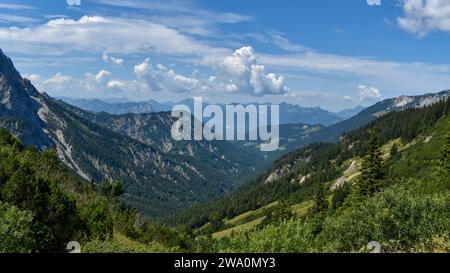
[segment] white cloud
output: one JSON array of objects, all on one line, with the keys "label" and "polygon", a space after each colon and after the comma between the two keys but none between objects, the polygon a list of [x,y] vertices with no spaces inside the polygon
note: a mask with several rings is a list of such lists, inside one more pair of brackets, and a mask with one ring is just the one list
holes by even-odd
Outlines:
[{"label": "white cloud", "polygon": [[50,78],[44,81],[43,84],[45,86],[50,86],[55,90],[60,91],[64,89],[67,85],[67,84],[73,80],[73,79],[71,76],[65,75],[59,72]]},{"label": "white cloud", "polygon": [[404,13],[402,17],[397,18],[399,26],[406,31],[410,32],[422,37],[435,30],[450,32],[450,1],[446,0],[402,0],[403,10]]},{"label": "white cloud", "polygon": [[139,78],[143,78],[148,72],[150,64],[150,60],[148,57],[143,63],[135,65],[134,69],[135,71],[136,76]]},{"label": "white cloud", "polygon": [[66,0],[67,4],[70,6],[80,6],[81,4],[81,0]]},{"label": "white cloud", "polygon": [[296,44],[293,43],[286,38],[284,37],[282,33],[275,32],[271,32],[270,35],[274,44],[280,48],[286,51],[296,52],[300,52],[305,51],[310,49],[302,45]]},{"label": "white cloud", "polygon": [[106,78],[112,75],[111,74],[110,72],[105,70],[103,70],[99,71],[95,76],[95,80],[98,82],[101,82]]},{"label": "white cloud", "polygon": [[37,83],[39,82],[41,78],[40,75],[34,74],[24,74],[23,77],[28,79],[33,83]]},{"label": "white cloud", "polygon": [[17,4],[0,3],[0,9],[17,10],[32,10],[36,8],[34,7],[29,5]]},{"label": "white cloud", "polygon": [[97,97],[107,95],[111,91],[110,89],[118,90],[121,88],[126,89],[127,85],[124,81],[123,84],[116,80],[106,81],[107,78],[111,76],[111,73],[105,70],[101,70],[96,74],[86,73],[84,78],[74,78],[71,76],[65,75],[61,73],[57,73],[48,79],[43,79],[38,75],[29,75],[25,74],[24,76],[32,81],[39,91],[46,92],[54,96],[86,97]]},{"label": "white cloud", "polygon": [[418,62],[397,62],[330,54],[311,51],[297,54],[275,55],[270,55],[266,54],[258,55],[258,61],[263,64],[286,72],[291,74],[302,75],[301,73],[313,73],[320,78],[325,74],[341,77],[345,77],[347,81],[349,76],[354,80],[365,82],[375,82],[379,88],[394,90],[398,90],[402,92],[417,92],[432,91],[448,89],[450,73],[450,65],[442,64],[430,64]]},{"label": "white cloud", "polygon": [[383,98],[381,94],[380,90],[374,87],[363,85],[359,85],[358,88],[357,92],[355,97],[348,96],[344,96],[344,99],[350,101],[357,102],[374,101],[378,101],[382,99]]},{"label": "white cloud", "polygon": [[233,93],[246,94],[254,96],[260,96],[268,94],[284,94],[288,89],[285,85],[285,78],[271,73],[266,73],[264,66],[257,64],[255,55],[252,47],[244,47],[237,50],[231,55],[226,57],[212,65],[214,74],[202,80],[176,73],[175,71],[161,64],[153,65],[148,57],[143,63],[135,65],[134,69],[137,79],[144,82],[150,90],[155,91],[186,92],[204,91]]},{"label": "white cloud", "polygon": [[231,55],[226,57],[220,62],[214,66],[216,74],[211,88],[220,91],[224,91],[232,93],[243,93],[258,96],[268,94],[283,94],[288,90],[285,84],[285,78],[282,76],[278,76],[272,73],[267,74],[263,65],[257,64],[257,58],[252,47],[248,46],[237,50]]},{"label": "white cloud", "polygon": [[[57,47],[59,52],[79,50],[90,52],[104,52],[125,54],[134,53],[149,53],[162,54],[174,56],[202,56],[223,54],[229,50],[218,48],[213,48],[201,42],[182,34],[177,30],[160,24],[138,19],[116,18],[97,16],[84,16],[77,20],[61,18],[51,20],[44,24],[26,28],[15,27],[11,28],[0,28],[0,39],[5,48],[13,52],[27,53],[32,52],[42,52],[46,50],[54,51]],[[22,46],[17,47],[18,40]]]},{"label": "white cloud", "polygon": [[137,64],[134,68],[134,70],[138,80],[144,81],[148,86],[151,91],[159,91],[182,92],[186,92],[195,91],[201,88],[199,80],[194,78],[185,76],[177,73],[173,70],[168,68],[162,64],[158,64],[155,66],[152,65],[148,57],[143,63]]},{"label": "white cloud", "polygon": [[126,86],[126,83],[122,81],[118,80],[112,80],[108,82],[107,87],[111,89],[123,90]]},{"label": "white cloud", "polygon": [[0,13],[0,22],[4,22],[21,23],[33,23],[38,22],[38,20],[34,18],[22,16],[17,15],[5,14]]},{"label": "white cloud", "polygon": [[110,56],[105,52],[103,52],[102,57],[103,61],[107,63],[110,63],[114,65],[119,65],[119,66],[123,64],[124,63],[124,59],[120,58],[118,58]]}]

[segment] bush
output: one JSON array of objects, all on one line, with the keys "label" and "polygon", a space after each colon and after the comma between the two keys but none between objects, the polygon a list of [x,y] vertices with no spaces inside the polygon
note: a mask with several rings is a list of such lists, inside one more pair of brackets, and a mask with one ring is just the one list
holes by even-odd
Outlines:
[{"label": "bush", "polygon": [[108,203],[102,199],[98,199],[86,205],[80,209],[80,214],[81,218],[86,224],[88,228],[91,238],[102,240],[104,240],[112,237],[113,229],[113,220],[110,213]]},{"label": "bush", "polygon": [[216,251],[224,252],[257,253],[289,253],[308,252],[312,249],[311,244],[313,237],[312,230],[308,223],[302,220],[296,219],[292,219],[279,223],[269,225],[259,230],[249,233],[236,235],[228,239],[224,239],[215,243],[215,247]]},{"label": "bush", "polygon": [[32,236],[32,224],[33,218],[31,213],[26,211],[22,211],[17,208],[6,203],[0,203],[0,252],[15,253],[19,253],[32,252],[35,246],[35,242]]},{"label": "bush", "polygon": [[389,244],[393,242],[397,245],[407,249],[421,242],[425,242],[436,235],[449,233],[450,227],[450,221],[447,214],[450,210],[449,196],[448,192],[423,195],[414,194],[410,191],[406,190],[404,186],[399,184],[393,186],[362,203],[357,206],[351,206],[334,217],[328,217],[325,222],[324,229],[318,238],[323,251],[343,252],[360,251],[369,241],[377,241],[383,244]]}]

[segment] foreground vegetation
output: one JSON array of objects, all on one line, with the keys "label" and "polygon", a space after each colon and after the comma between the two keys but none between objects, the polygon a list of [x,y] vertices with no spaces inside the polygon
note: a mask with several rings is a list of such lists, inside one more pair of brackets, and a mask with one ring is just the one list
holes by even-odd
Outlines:
[{"label": "foreground vegetation", "polygon": [[50,150],[39,153],[35,149],[25,147],[16,139],[4,130],[0,131],[0,252],[61,252],[66,251],[66,244],[71,241],[79,241],[83,251],[94,252],[133,252],[137,251],[146,252],[179,251],[187,246],[182,235],[174,230],[150,221],[139,214],[135,209],[121,205],[116,199],[121,193],[121,183],[106,181],[99,185],[84,183],[58,161],[56,151]]}]

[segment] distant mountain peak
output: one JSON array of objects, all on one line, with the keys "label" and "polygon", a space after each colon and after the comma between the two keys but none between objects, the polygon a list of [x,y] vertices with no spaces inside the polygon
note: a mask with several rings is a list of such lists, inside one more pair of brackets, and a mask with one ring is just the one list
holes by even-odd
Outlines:
[{"label": "distant mountain peak", "polygon": [[1,49],[0,50],[0,81],[6,81],[8,84],[13,85],[20,85],[24,82],[22,82],[22,78],[19,73],[14,66],[14,65],[11,59],[5,55]]},{"label": "distant mountain peak", "polygon": [[408,96],[404,95],[391,99],[386,100],[388,101],[392,101],[392,105],[390,109],[400,110],[406,108],[420,108],[432,105],[446,99],[450,96],[450,90],[445,90],[438,93],[434,93],[416,96]]},{"label": "distant mountain peak", "polygon": [[412,102],[413,102],[414,99],[412,97],[406,96],[402,95],[404,96],[400,96],[395,99],[394,104],[395,107],[403,107]]},{"label": "distant mountain peak", "polygon": [[50,138],[46,132],[46,124],[40,117],[38,113],[42,106],[39,100],[40,94],[28,79],[23,79],[14,66],[12,60],[3,53],[0,48],[0,127],[5,128],[23,141],[26,145],[35,145],[40,148],[49,147],[53,144]]}]

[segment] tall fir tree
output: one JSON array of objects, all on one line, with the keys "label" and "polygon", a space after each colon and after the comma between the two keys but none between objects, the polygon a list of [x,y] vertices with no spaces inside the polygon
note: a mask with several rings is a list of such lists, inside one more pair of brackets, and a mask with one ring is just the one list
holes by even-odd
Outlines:
[{"label": "tall fir tree", "polygon": [[363,159],[361,170],[361,175],[357,184],[356,190],[358,195],[362,197],[366,197],[371,195],[379,190],[381,186],[382,180],[384,178],[383,165],[383,161],[381,155],[380,147],[378,144],[378,140],[375,131],[371,130],[371,138],[369,144],[368,151],[366,155]]},{"label": "tall fir tree", "polygon": [[328,201],[326,200],[324,190],[323,183],[319,181],[317,184],[314,195],[314,204],[312,208],[312,212],[314,213],[318,213],[326,210],[327,208],[328,210]]}]

